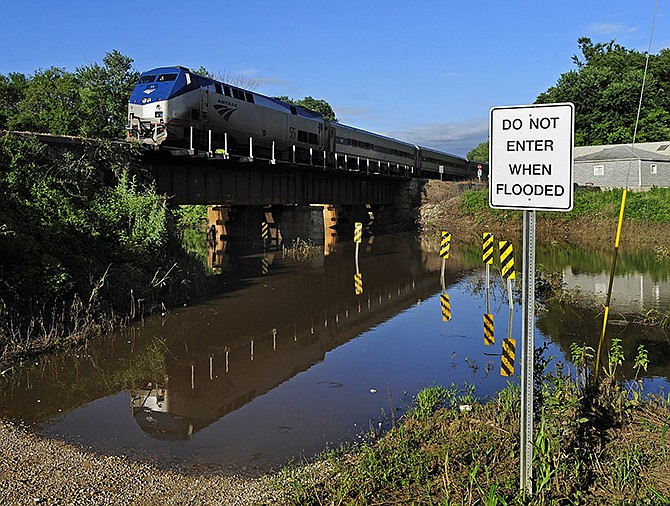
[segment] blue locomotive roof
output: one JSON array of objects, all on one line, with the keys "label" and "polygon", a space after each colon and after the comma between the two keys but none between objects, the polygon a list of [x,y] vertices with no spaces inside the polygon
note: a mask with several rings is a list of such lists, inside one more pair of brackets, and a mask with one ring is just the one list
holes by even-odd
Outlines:
[{"label": "blue locomotive roof", "polygon": [[[192,90],[213,85],[217,83],[230,89],[237,87],[194,73],[185,67],[179,66],[161,67],[147,71],[142,74],[129,99],[130,104],[146,104],[169,99]],[[322,115],[303,107],[285,102],[276,98],[267,97],[258,93],[237,88],[245,94],[243,100],[248,100],[247,96],[254,95],[253,103],[290,113],[294,110],[297,115],[312,119],[322,119]]]},{"label": "blue locomotive roof", "polygon": [[211,80],[191,73],[183,67],[176,67],[161,67],[147,71],[142,74],[129,99],[129,103],[141,104],[150,103],[168,99],[191,90],[199,88],[204,80],[211,84]]}]

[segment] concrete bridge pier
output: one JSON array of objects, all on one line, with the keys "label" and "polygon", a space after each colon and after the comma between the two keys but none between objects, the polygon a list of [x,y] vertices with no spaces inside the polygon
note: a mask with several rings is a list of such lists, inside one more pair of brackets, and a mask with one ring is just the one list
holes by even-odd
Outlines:
[{"label": "concrete bridge pier", "polygon": [[229,209],[225,206],[208,206],[207,240],[208,244],[208,266],[216,271],[220,272],[224,266],[228,235],[227,226]]}]

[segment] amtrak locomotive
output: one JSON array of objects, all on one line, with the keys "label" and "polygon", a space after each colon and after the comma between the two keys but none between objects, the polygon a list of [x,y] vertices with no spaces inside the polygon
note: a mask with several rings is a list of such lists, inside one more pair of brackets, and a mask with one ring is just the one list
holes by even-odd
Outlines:
[{"label": "amtrak locomotive", "polygon": [[[182,148],[230,157],[267,159],[272,163],[282,162],[381,173],[449,179],[475,178],[481,165],[464,158],[390,138],[327,120],[313,111],[199,75],[186,68],[178,66],[156,68],[142,74],[129,99],[128,118],[128,137],[143,144],[156,147]],[[482,170],[486,176],[487,167]]]}]

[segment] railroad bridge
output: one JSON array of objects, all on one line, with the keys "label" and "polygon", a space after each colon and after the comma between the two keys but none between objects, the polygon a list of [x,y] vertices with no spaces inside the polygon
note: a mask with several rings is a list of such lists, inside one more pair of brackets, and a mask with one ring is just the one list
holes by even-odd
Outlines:
[{"label": "railroad bridge", "polygon": [[[234,219],[243,226],[237,228],[240,233],[246,228],[253,237],[260,228],[260,222],[270,221],[275,240],[299,237],[318,238],[333,226],[345,222],[362,221],[369,227],[393,223],[395,229],[410,228],[413,224],[421,196],[422,180],[411,178],[404,168],[364,164],[358,164],[357,170],[321,166],[309,163],[285,163],[250,157],[231,158],[215,153],[202,153],[186,150],[133,150],[128,142],[112,142],[36,133],[16,133],[16,135],[32,136],[47,145],[49,154],[55,158],[69,154],[75,157],[87,157],[94,163],[101,146],[111,146],[114,151],[122,155],[127,163],[139,163],[144,166],[155,182],[158,192],[168,196],[173,204],[206,204],[221,212],[210,214],[219,236],[229,235],[230,220]],[[276,221],[280,216],[283,223],[281,227]]]},{"label": "railroad bridge", "polygon": [[272,163],[268,160],[252,158],[225,159],[222,155],[188,154],[186,150],[169,152],[161,150],[144,152],[142,161],[149,167],[156,180],[159,192],[172,196],[175,203],[182,204],[271,205],[302,205],[327,203],[341,205],[397,205],[401,189],[410,179],[397,173],[376,173],[369,170],[351,170],[327,168],[308,164]]}]

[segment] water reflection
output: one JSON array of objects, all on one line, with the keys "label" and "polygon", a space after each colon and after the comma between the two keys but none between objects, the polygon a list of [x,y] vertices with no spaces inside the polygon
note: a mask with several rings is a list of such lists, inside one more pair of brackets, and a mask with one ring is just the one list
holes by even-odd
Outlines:
[{"label": "water reflection", "polygon": [[[188,438],[205,427],[324,359],[325,354],[390,318],[434,292],[438,281],[432,273],[438,270],[439,259],[430,254],[412,255],[411,243],[403,247],[397,243],[390,246],[382,240],[375,242],[375,254],[360,259],[361,269],[365,271],[367,291],[363,294],[351,290],[353,262],[345,260],[351,250],[345,246],[338,257],[330,256],[326,265],[312,269],[290,270],[287,265],[277,261],[274,253],[261,255],[262,283],[232,293],[224,299],[172,316],[157,329],[157,322],[149,322],[133,335],[135,349],[148,336],[161,334],[161,345],[167,351],[161,355],[163,365],[161,383],[152,382],[130,391],[133,414],[144,431],[156,437]],[[452,284],[463,267],[457,260],[446,278]]]},{"label": "water reflection", "polygon": [[165,385],[154,386],[150,383],[144,388],[140,388],[130,391],[130,402],[132,415],[141,429],[148,434],[161,439],[186,439],[192,436],[193,430],[193,424],[185,418],[172,412],[170,404],[171,397]]},{"label": "water reflection", "polygon": [[[74,353],[66,353],[41,361],[4,382],[0,403],[5,414],[36,426],[40,432],[88,442],[105,451],[124,451],[148,444],[125,424],[124,432],[109,422],[86,426],[80,419],[91,417],[120,421],[124,415],[108,411],[110,401],[116,408],[119,395],[125,396],[133,420],[142,434],[156,440],[189,441],[199,432],[324,360],[327,354],[437,292],[439,256],[410,237],[364,240],[359,269],[365,273],[365,293],[356,296],[351,284],[355,268],[351,242],[334,246],[329,255],[298,264],[287,260],[278,252],[243,256],[229,260],[238,276],[228,281],[229,290],[220,298],[197,307],[174,310],[164,318],[152,319]],[[343,423],[331,423],[325,441],[338,439],[351,428],[350,417]],[[466,265],[456,255],[447,273],[447,282],[452,285]],[[279,424],[281,434],[291,433],[296,422]],[[296,432],[290,454],[295,454],[302,436]],[[333,404],[334,409],[347,413],[344,399]],[[319,435],[318,443],[307,441],[306,446],[323,447],[324,435]],[[295,409],[297,418],[306,417],[307,405]],[[332,389],[346,381],[322,380]],[[230,432],[244,432],[244,426]],[[364,413],[359,421],[371,418]]]},{"label": "water reflection", "polygon": [[[227,290],[218,298],[195,307],[176,309],[164,317],[151,319],[79,350],[42,360],[1,383],[0,408],[5,415],[33,425],[38,432],[108,453],[121,453],[139,458],[265,467],[280,464],[287,458],[322,451],[327,444],[352,439],[388,423],[424,386],[473,383],[479,395],[490,395],[506,385],[507,379],[498,375],[501,345],[487,345],[482,337],[482,314],[492,314],[501,330],[509,313],[508,293],[496,266],[491,274],[491,286],[486,290],[481,244],[469,245],[455,241],[441,277],[440,243],[403,236],[364,238],[357,267],[353,242],[330,244],[329,252],[303,262],[290,261],[279,252],[228,256],[223,276]],[[550,341],[549,353],[563,360],[572,342],[597,341],[601,322],[595,309],[555,307],[538,316],[537,346]],[[651,365],[646,377],[670,378],[668,337],[641,330],[619,325],[628,354],[642,341],[650,351]],[[513,325],[497,333],[520,336],[519,303],[513,305]],[[357,296],[352,283],[356,270],[365,274],[365,290]],[[568,273],[569,265],[556,262],[558,248],[551,249],[553,255],[542,259]],[[448,293],[451,318],[444,322],[440,295]],[[583,265],[572,264],[572,274],[589,275]],[[659,305],[664,302],[662,281],[650,274],[659,284]]]},{"label": "water reflection", "polygon": [[[610,306],[611,310],[628,313],[636,311],[643,312],[650,309],[666,308],[670,306],[670,282],[657,280],[651,273],[631,273],[617,277]],[[579,289],[595,295],[601,303],[605,301],[609,278],[609,273],[585,273],[570,267],[563,270],[563,279],[568,289]]]}]

